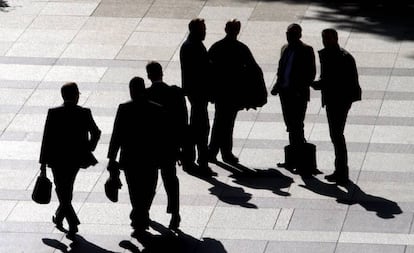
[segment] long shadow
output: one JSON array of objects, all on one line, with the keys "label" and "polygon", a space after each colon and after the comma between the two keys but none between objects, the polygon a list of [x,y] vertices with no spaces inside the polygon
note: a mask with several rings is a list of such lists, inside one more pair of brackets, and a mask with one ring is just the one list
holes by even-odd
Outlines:
[{"label": "long shadow", "polygon": [[282,2],[290,4],[310,4],[323,7],[311,16],[307,16],[304,20],[317,20],[332,23],[332,28],[343,29],[352,29],[354,31],[385,36],[398,41],[405,40],[414,40],[414,33],[412,28],[414,23],[414,19],[412,14],[414,11],[414,2],[410,0],[401,0],[397,1],[387,0],[366,0],[362,1],[352,0],[340,0],[326,1],[318,0],[314,1],[304,0],[262,0],[265,2]]},{"label": "long shadow", "polygon": [[219,200],[223,202],[231,205],[235,205],[246,208],[257,208],[257,206],[249,202],[252,198],[252,194],[245,192],[243,188],[231,186],[222,182],[218,180],[214,177],[206,177],[195,174],[190,174],[213,185],[209,190],[210,194],[215,195]]},{"label": "long shadow", "polygon": [[350,205],[358,204],[368,211],[375,212],[378,217],[385,219],[390,219],[396,217],[394,216],[403,213],[401,209],[396,202],[377,196],[370,195],[362,191],[361,188],[354,183],[350,182],[345,186],[346,192],[340,188],[335,184],[324,183],[316,178],[303,178],[305,185],[299,185],[313,192],[321,195],[330,197],[335,198],[338,203]]},{"label": "long shadow", "polygon": [[141,242],[143,248],[141,251],[138,246],[130,241],[127,240],[121,241],[119,245],[123,248],[133,253],[173,253],[177,252],[181,253],[204,252],[225,253],[227,252],[221,242],[217,240],[210,238],[203,238],[200,240],[182,232],[183,231],[179,231],[175,234],[161,224],[151,220],[150,226],[156,231],[160,233],[160,235],[154,235],[148,240],[144,242]]},{"label": "long shadow", "polygon": [[75,237],[69,245],[67,245],[55,239],[51,239],[45,238],[42,239],[43,243],[64,253],[86,253],[84,252],[91,253],[117,253],[115,252],[106,250],[84,239],[82,236],[76,235]]},{"label": "long shadow", "polygon": [[7,11],[6,8],[9,7],[10,7],[8,3],[6,3],[8,2],[4,0],[0,0],[0,11],[6,12]]},{"label": "long shadow", "polygon": [[227,170],[233,174],[230,177],[234,179],[233,182],[243,186],[255,189],[269,190],[275,194],[282,196],[291,196],[288,192],[281,190],[289,187],[295,181],[290,177],[286,176],[276,169],[272,168],[265,169],[252,169],[245,166],[239,163],[235,164],[228,164],[217,162],[217,165]]}]

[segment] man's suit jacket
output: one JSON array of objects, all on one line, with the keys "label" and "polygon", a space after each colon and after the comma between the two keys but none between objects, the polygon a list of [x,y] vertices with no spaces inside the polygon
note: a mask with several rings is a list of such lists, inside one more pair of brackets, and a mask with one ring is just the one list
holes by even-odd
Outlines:
[{"label": "man's suit jacket", "polygon": [[[294,51],[290,74],[288,77],[284,77],[284,72],[286,67],[288,50],[290,50],[291,45],[283,45],[281,52],[281,56],[279,62],[277,74],[277,80],[275,85],[273,89],[275,89],[282,93],[286,92],[300,96],[309,101],[310,92],[309,88],[314,80],[316,74],[315,57],[314,52],[312,47],[302,42],[300,42],[296,47],[291,49]],[[289,78],[289,88],[284,90],[281,86],[284,81],[283,78]]]},{"label": "man's suit jacket", "polygon": [[109,160],[115,161],[119,150],[120,154],[119,160],[120,164],[123,169],[135,168],[138,166],[155,165],[160,154],[164,152],[162,142],[164,135],[162,129],[165,125],[163,120],[164,116],[163,108],[159,105],[144,99],[139,99],[136,101],[130,101],[119,105],[118,110],[116,115],[108,152],[108,156]]},{"label": "man's suit jacket", "polygon": [[46,120],[39,162],[50,167],[74,167],[72,168],[86,167],[97,162],[91,153],[95,149],[101,134],[101,132],[97,126],[92,116],[90,109],[81,107],[77,105],[65,103],[63,106],[49,109]]}]

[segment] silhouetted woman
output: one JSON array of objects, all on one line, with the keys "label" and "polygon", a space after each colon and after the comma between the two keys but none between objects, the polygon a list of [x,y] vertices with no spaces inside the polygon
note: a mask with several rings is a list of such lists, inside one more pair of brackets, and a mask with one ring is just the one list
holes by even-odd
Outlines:
[{"label": "silhouetted woman", "polygon": [[49,109],[46,120],[40,156],[41,170],[46,170],[46,166],[50,167],[53,174],[57,197],[59,201],[59,205],[52,219],[58,229],[63,230],[63,220],[65,217],[69,225],[68,236],[72,236],[78,232],[78,226],[80,222],[75,212],[71,203],[73,194],[73,187],[76,176],[80,168],[85,168],[91,165],[95,165],[97,161],[92,153],[95,149],[101,134],[101,132],[93,119],[90,109],[81,107],[77,105],[79,98],[79,91],[76,83],[67,83],[61,87],[61,94],[64,101],[63,105],[58,107]]}]

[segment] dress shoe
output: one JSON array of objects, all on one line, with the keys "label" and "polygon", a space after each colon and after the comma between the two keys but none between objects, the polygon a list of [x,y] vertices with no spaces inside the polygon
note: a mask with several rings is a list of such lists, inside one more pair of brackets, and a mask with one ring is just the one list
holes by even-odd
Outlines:
[{"label": "dress shoe", "polygon": [[222,157],[223,161],[229,164],[237,164],[239,161],[239,159],[235,156],[233,154],[230,154],[226,155],[222,155]]},{"label": "dress shoe", "polygon": [[339,185],[345,185],[349,182],[349,178],[345,176],[338,176],[338,175],[334,173],[326,176],[325,175],[325,179],[329,182],[333,182]]},{"label": "dress shoe", "polygon": [[145,230],[139,229],[140,230],[135,229],[131,234],[131,238],[132,237],[136,239],[143,244],[147,244],[150,243],[152,236],[153,235],[149,232]]},{"label": "dress shoe", "polygon": [[69,230],[66,236],[68,237],[66,238],[73,239],[74,239],[76,235],[78,232],[78,227],[77,225],[73,225],[69,227]]},{"label": "dress shoe", "polygon": [[65,232],[65,229],[64,229],[62,221],[57,221],[56,217],[54,216],[52,216],[52,221],[55,225],[55,227],[59,230],[63,232]]},{"label": "dress shoe", "polygon": [[169,228],[170,229],[174,231],[177,231],[180,224],[181,219],[179,214],[173,214],[170,221]]},{"label": "dress shoe", "polygon": [[217,173],[211,170],[211,168],[207,166],[199,166],[199,168],[197,172],[197,174],[201,176],[208,177],[217,176]]}]

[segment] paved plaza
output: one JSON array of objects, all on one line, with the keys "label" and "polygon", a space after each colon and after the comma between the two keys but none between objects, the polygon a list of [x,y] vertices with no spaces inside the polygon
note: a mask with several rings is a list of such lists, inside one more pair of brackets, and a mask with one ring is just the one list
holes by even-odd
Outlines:
[{"label": "paved plaza", "polygon": [[[305,123],[305,133],[308,140],[317,145],[318,168],[325,173],[307,181],[275,165],[284,159],[283,148],[288,142],[278,97],[269,96],[267,105],[257,110],[241,111],[236,121],[234,150],[241,163],[250,173],[241,173],[239,168],[210,165],[219,176],[209,179],[194,177],[178,169],[181,196],[182,234],[174,240],[165,232],[170,218],[166,213],[166,194],[160,182],[151,211],[153,223],[154,244],[143,252],[270,253],[354,253],[358,252],[414,253],[414,32],[411,7],[394,8],[386,5],[373,7],[348,4],[327,5],[322,2],[274,0],[0,0],[0,42],[0,253],[93,252],[142,252],[144,247],[130,236],[129,213],[131,209],[124,177],[119,203],[112,203],[104,195],[104,183],[108,176],[106,154],[117,105],[129,99],[127,84],[134,75],[146,78],[145,66],[148,61],[157,60],[164,66],[166,83],[180,85],[179,47],[187,35],[187,24],[191,18],[200,17],[206,19],[207,33],[205,44],[207,48],[224,36],[224,25],[227,20],[237,17],[243,25],[239,39],[248,45],[265,74],[266,85],[269,89],[274,83],[281,46],[285,43],[286,26],[295,21],[303,27],[303,41],[313,46],[315,52],[322,48],[320,33],[323,28],[338,28],[340,44],[355,56],[364,98],[352,106],[345,132],[348,143],[351,184],[343,188],[327,182],[323,176],[332,172],[334,156],[324,110],[321,106],[320,93],[312,90]],[[38,205],[31,200],[31,194],[39,169],[38,158],[47,109],[61,104],[60,86],[67,81],[77,81],[81,92],[80,105],[90,108],[103,134],[95,153],[99,161],[98,165],[80,172],[75,183],[74,205],[81,221],[78,241],[72,242],[53,226],[51,218],[58,204],[54,191],[50,205]],[[167,246],[168,250],[156,251],[160,245]],[[215,111],[212,105],[209,110],[212,120]]]}]

